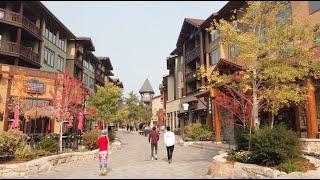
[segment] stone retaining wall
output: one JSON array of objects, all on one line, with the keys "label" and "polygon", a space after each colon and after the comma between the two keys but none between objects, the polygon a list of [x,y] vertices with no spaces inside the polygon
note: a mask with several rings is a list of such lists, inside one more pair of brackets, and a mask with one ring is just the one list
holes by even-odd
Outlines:
[{"label": "stone retaining wall", "polygon": [[284,172],[266,167],[260,166],[253,164],[248,164],[236,162],[232,163],[233,162],[229,162],[224,158],[228,155],[227,154],[226,152],[219,152],[219,155],[215,156],[211,165],[208,171],[208,175],[212,176],[216,178],[228,178],[235,179],[233,178],[244,179],[254,179],[275,178],[280,176],[281,175],[285,175],[286,173]]},{"label": "stone retaining wall", "polygon": [[320,155],[320,139],[312,139],[304,138],[300,138],[300,141],[304,151],[308,153],[312,153],[310,152]]},{"label": "stone retaining wall", "polygon": [[51,170],[52,167],[61,164],[75,161],[80,160],[89,160],[96,159],[97,157],[98,150],[92,150],[94,151],[82,152],[76,152],[60,154],[41,158],[29,161],[24,163],[12,164],[6,164],[0,165],[0,177],[3,178],[9,178],[18,177],[35,174],[41,172]]}]

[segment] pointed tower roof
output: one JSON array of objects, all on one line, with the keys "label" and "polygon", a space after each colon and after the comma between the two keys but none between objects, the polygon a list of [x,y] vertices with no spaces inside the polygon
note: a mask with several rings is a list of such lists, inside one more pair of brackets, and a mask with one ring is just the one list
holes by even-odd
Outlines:
[{"label": "pointed tower roof", "polygon": [[147,79],[146,79],[139,91],[140,95],[142,93],[149,93],[154,94],[154,91],[151,85],[149,80]]}]

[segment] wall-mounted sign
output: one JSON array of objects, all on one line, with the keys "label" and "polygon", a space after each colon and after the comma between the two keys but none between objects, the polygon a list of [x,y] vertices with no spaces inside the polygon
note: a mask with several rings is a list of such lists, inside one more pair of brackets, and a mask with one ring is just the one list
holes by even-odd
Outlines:
[{"label": "wall-mounted sign", "polygon": [[32,80],[28,80],[25,84],[25,91],[28,93],[36,93],[41,94],[45,92],[45,84],[41,82],[40,81],[35,79],[30,79]]}]

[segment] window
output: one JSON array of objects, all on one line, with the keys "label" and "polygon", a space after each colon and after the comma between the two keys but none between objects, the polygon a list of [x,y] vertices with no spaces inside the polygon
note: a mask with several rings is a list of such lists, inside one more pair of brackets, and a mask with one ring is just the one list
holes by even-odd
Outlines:
[{"label": "window", "polygon": [[212,42],[213,42],[219,38],[219,32],[216,30],[214,30],[214,31],[210,33],[210,36],[209,41]]},{"label": "window", "polygon": [[85,73],[83,73],[83,80],[85,85],[89,85],[88,82],[89,84],[88,79],[88,75]]},{"label": "window", "polygon": [[44,62],[48,65],[52,67],[54,67],[54,56],[55,56],[54,52],[46,47],[44,49]]},{"label": "window", "polygon": [[237,57],[239,54],[239,53],[236,48],[236,44],[232,44],[230,48],[230,57],[233,58]]},{"label": "window", "polygon": [[61,39],[58,39],[56,43],[56,44],[61,50],[65,51],[65,40]]},{"label": "window", "polygon": [[309,1],[309,12],[312,13],[320,9],[320,1]]},{"label": "window", "polygon": [[4,19],[4,11],[0,10],[0,19]]},{"label": "window", "polygon": [[83,66],[88,69],[89,69],[89,64],[87,60],[84,60],[83,62]]},{"label": "window", "polygon": [[284,20],[291,24],[292,23],[291,16],[291,6],[290,2],[285,2],[286,4],[286,6],[284,10],[278,14],[276,16],[276,22],[278,23]]},{"label": "window", "polygon": [[47,28],[45,28],[45,32],[44,35],[46,39],[47,39],[54,44],[56,44],[56,34],[52,32]]},{"label": "window", "polygon": [[89,87],[93,89],[94,87],[94,78],[90,77],[89,86]]},{"label": "window", "polygon": [[220,59],[219,55],[219,51],[220,50],[216,49],[210,53],[210,60],[212,65],[218,63],[219,59]]},{"label": "window", "polygon": [[62,72],[64,69],[64,59],[60,56],[58,56],[57,63],[57,70]]},{"label": "window", "polygon": [[90,67],[88,69],[92,72],[94,72],[94,67],[90,62],[88,66]]},{"label": "window", "polygon": [[265,38],[265,23],[262,23],[260,27],[260,34],[259,39],[260,43],[264,43],[266,39]]}]

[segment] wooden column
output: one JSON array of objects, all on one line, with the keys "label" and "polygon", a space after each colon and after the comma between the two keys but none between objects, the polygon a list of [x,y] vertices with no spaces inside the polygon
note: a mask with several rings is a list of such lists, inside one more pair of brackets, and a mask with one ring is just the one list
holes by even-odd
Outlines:
[{"label": "wooden column", "polygon": [[[17,42],[19,49],[21,45],[21,28],[20,26],[17,30],[16,37],[16,44]],[[22,20],[23,16],[23,3],[21,0],[20,4],[19,13],[21,17]],[[19,58],[15,58],[14,63],[15,66],[18,66],[19,62]]]},{"label": "wooden column", "polygon": [[[212,110],[214,115],[215,129],[215,141],[217,142],[221,142],[221,128],[219,114],[218,105],[216,101],[217,100],[214,100]],[[215,97],[217,90],[218,89],[211,89],[210,92],[211,96],[212,94],[214,98]]]},{"label": "wooden column", "polygon": [[208,107],[207,110],[208,114],[207,112],[207,121],[208,129],[209,131],[213,131],[213,123],[212,118],[213,120],[212,115],[213,117],[212,106],[212,97],[209,96],[207,99],[208,104],[207,107]]},{"label": "wooden column", "polygon": [[298,105],[294,105],[295,117],[295,128],[297,135],[300,139],[301,136],[301,132],[300,121],[300,116],[299,107]]},{"label": "wooden column", "polygon": [[5,106],[4,112],[3,116],[4,126],[3,130],[6,131],[9,129],[9,124],[8,119],[9,111],[8,107],[9,103],[9,99],[11,95],[12,81],[13,78],[11,72],[11,67],[9,71],[9,76],[7,90],[6,98],[5,103],[6,103]]},{"label": "wooden column", "polygon": [[307,138],[317,138],[318,130],[317,114],[316,107],[315,93],[315,89],[312,82],[311,78],[307,78],[306,81],[307,93],[306,112],[307,134]]},{"label": "wooden column", "polygon": [[[204,52],[204,43],[203,38],[204,40],[203,35],[203,34],[200,30],[200,37],[199,35],[200,39],[200,63],[203,67],[205,65]],[[205,83],[205,79],[203,76],[201,79],[201,85],[204,85]]]}]

